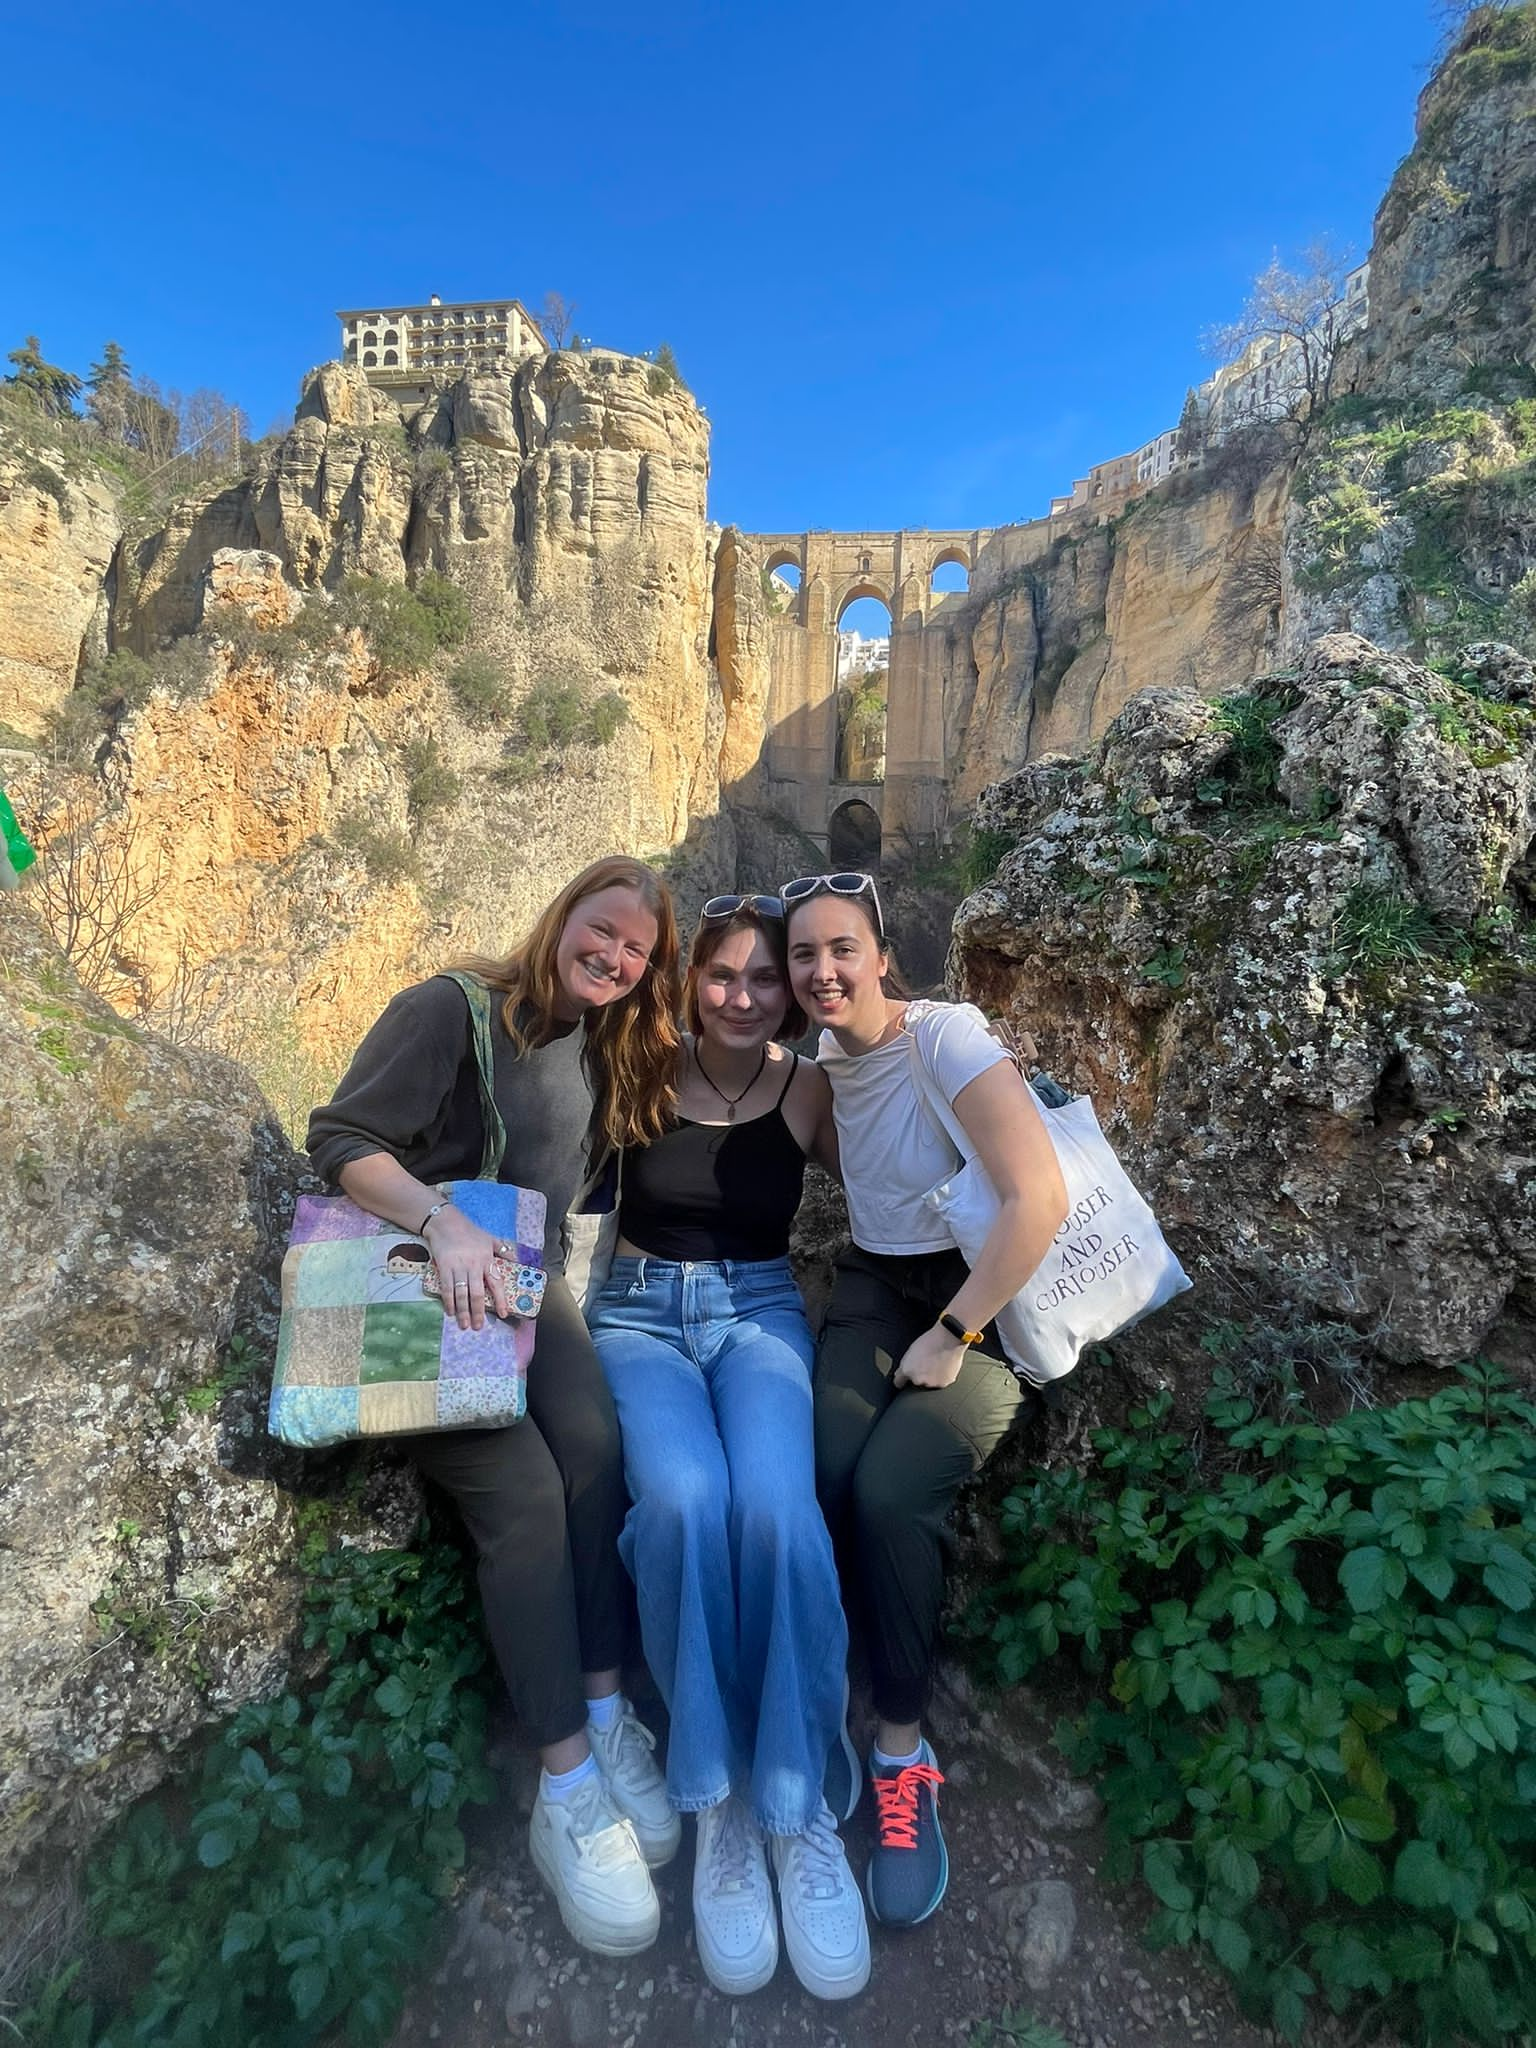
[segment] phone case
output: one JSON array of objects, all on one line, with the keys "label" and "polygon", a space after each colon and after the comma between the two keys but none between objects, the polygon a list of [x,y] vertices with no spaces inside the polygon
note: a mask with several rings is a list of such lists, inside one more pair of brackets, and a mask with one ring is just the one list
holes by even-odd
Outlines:
[{"label": "phone case", "polygon": [[[513,1260],[497,1256],[493,1263],[506,1289],[511,1315],[528,1321],[537,1317],[544,1295],[547,1277],[544,1269],[520,1264]],[[425,1294],[443,1298],[436,1262],[430,1260],[423,1271],[422,1288]]]}]

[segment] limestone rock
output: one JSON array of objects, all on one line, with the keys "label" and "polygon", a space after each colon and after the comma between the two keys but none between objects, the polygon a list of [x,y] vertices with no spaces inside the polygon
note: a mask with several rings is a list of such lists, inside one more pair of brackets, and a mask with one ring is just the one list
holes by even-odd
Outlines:
[{"label": "limestone rock", "polygon": [[724,530],[716,552],[713,600],[714,649],[726,719],[719,771],[722,785],[741,799],[748,797],[766,735],[771,677],[771,623],[762,592],[762,570],[742,544],[742,537],[734,527]]},{"label": "limestone rock", "polygon": [[1390,1359],[1452,1363],[1495,1337],[1512,1362],[1535,1357],[1530,1305],[1536,1274],[1536,905],[1536,719],[1527,706],[1529,668],[1509,650],[1478,649],[1457,684],[1357,640],[1334,637],[1312,649],[1295,680],[1279,679],[1224,710],[1179,692],[1147,692],[1133,700],[1085,762],[1041,761],[986,793],[978,821],[1018,840],[992,880],[960,906],[951,966],[961,991],[1033,1031],[1057,1076],[1094,1097],[1102,1120],[1184,1254],[1212,1315],[1243,1302],[1340,1319]]},{"label": "limestone rock", "polygon": [[1536,36],[1525,10],[1515,8],[1475,18],[1420,95],[1414,149],[1400,165],[1376,215],[1371,255],[1370,318],[1359,374],[1360,389],[1449,403],[1466,389],[1469,363],[1528,364],[1536,353],[1536,209],[1532,203],[1531,123],[1536,110]]},{"label": "limestone rock", "polygon": [[259,627],[271,629],[287,624],[300,604],[299,594],[284,580],[280,558],[261,550],[219,549],[211,557],[204,584],[200,624],[217,626],[220,613],[236,613]]},{"label": "limestone rock", "polygon": [[1077,1922],[1076,1898],[1071,1886],[1061,1880],[1042,1880],[1000,1888],[989,1896],[988,1905],[999,1925],[1004,1945],[1014,1959],[1028,1988],[1036,1993],[1046,1990],[1072,1952]]},{"label": "limestone rock", "polygon": [[240,1294],[258,1267],[272,1268],[295,1163],[253,1085],[227,1063],[179,1054],[84,995],[19,902],[0,898],[0,1036],[7,1082],[0,1170],[0,1224],[14,1276],[0,1347],[0,1404],[5,1410],[7,1564],[0,1595],[0,1870],[46,1835],[78,1840],[165,1772],[167,1756],[198,1727],[281,1680],[298,1605],[290,1503],[272,1484],[235,1479],[219,1465],[217,1419],[187,1408],[187,1392],[214,1379]]},{"label": "limestone rock", "polygon": [[45,447],[39,450],[0,450],[0,722],[32,738],[43,735],[47,717],[73,687],[85,654],[103,649],[104,585],[123,526],[117,498],[105,475],[60,451]]},{"label": "limestone rock", "polygon": [[314,419],[329,425],[366,427],[385,420],[398,418],[398,410],[386,393],[371,385],[361,368],[332,361],[313,369],[304,380],[296,416],[298,420]]}]

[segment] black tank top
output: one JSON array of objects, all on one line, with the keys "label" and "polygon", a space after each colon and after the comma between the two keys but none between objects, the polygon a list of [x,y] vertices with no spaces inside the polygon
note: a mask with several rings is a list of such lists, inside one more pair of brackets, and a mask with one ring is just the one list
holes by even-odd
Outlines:
[{"label": "black tank top", "polygon": [[734,1125],[699,1124],[682,1118],[649,1145],[625,1153],[620,1221],[621,1235],[650,1255],[667,1260],[773,1260],[787,1255],[790,1224],[801,1199],[805,1158],[781,1111],[798,1062],[792,1055],[790,1072],[771,1111]]}]

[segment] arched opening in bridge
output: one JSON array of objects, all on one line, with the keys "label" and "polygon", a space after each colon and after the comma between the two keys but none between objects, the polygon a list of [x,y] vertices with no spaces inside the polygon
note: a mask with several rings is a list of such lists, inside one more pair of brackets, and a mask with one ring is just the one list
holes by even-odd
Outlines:
[{"label": "arched opening in bridge", "polygon": [[764,567],[762,579],[764,598],[772,615],[793,617],[797,615],[802,581],[802,571],[798,560],[791,556],[782,555],[770,558]]},{"label": "arched opening in bridge", "polygon": [[852,799],[839,806],[828,823],[828,855],[831,871],[850,870],[873,873],[879,870],[881,846],[881,826],[879,817],[870,805],[858,799]]},{"label": "arched opening in bridge", "polygon": [[882,782],[885,774],[887,706],[892,614],[883,598],[869,586],[857,585],[848,594],[838,616],[837,698],[838,702],[838,738],[835,778],[851,782]]},{"label": "arched opening in bridge", "polygon": [[967,593],[970,583],[969,566],[964,556],[957,551],[952,551],[939,556],[934,564],[930,579],[930,591],[935,595]]}]

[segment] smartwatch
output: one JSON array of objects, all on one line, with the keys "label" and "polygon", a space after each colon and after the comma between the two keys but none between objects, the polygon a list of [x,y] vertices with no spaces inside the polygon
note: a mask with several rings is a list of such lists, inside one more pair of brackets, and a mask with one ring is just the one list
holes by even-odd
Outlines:
[{"label": "smartwatch", "polygon": [[938,1324],[958,1342],[968,1346],[975,1346],[983,1341],[984,1333],[980,1331],[971,1331],[966,1329],[961,1321],[947,1310],[938,1317]]}]

